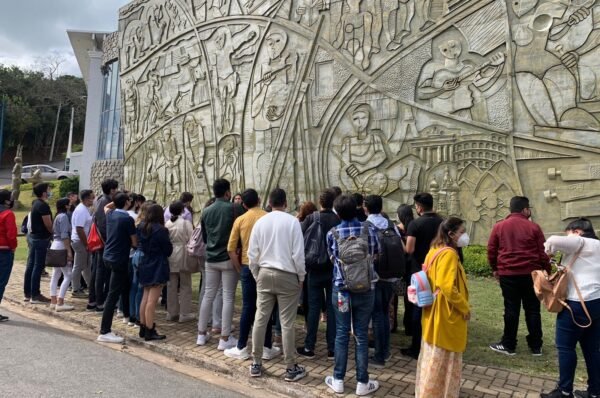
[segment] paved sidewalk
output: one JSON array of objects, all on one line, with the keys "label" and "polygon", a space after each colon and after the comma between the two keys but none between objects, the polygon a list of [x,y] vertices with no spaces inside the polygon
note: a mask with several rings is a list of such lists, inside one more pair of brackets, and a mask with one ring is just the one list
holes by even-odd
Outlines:
[{"label": "paved sidewalk", "polygon": [[[225,374],[236,379],[244,379],[244,384],[259,385],[272,391],[294,397],[328,397],[335,396],[323,383],[325,377],[333,373],[333,362],[327,360],[323,332],[319,334],[315,359],[298,358],[298,362],[307,368],[308,376],[297,383],[286,383],[283,379],[285,367],[281,356],[274,360],[263,362],[266,373],[261,379],[251,379],[248,375],[248,368],[251,362],[231,359],[224,356],[222,352],[217,350],[218,340],[213,338],[208,346],[200,347],[196,345],[196,322],[180,323],[165,321],[165,312],[162,308],[157,308],[156,322],[158,331],[168,336],[165,342],[147,343],[137,337],[139,329],[130,327],[122,323],[120,319],[115,319],[113,323],[113,332],[126,337],[127,344],[144,344],[145,347],[183,362]],[[464,364],[461,397],[539,397],[540,391],[548,391],[555,387],[555,381],[547,378],[529,376],[504,370]],[[22,289],[24,265],[16,262],[3,299],[32,310],[55,316],[93,330],[99,330],[101,313],[85,311],[86,300],[73,298],[67,293],[67,302],[75,306],[75,311],[59,313],[50,310],[49,306],[24,303]],[[384,370],[369,370],[372,378],[378,380],[381,386],[374,396],[379,397],[414,397],[414,387],[416,362],[400,355],[397,347],[392,348],[392,358]],[[354,362],[354,351],[351,343],[346,384],[346,396],[353,397],[356,384]],[[49,296],[49,278],[42,278],[42,293]],[[303,329],[298,326],[296,336],[298,346],[302,345],[304,337]],[[233,323],[238,325],[239,313]]]}]

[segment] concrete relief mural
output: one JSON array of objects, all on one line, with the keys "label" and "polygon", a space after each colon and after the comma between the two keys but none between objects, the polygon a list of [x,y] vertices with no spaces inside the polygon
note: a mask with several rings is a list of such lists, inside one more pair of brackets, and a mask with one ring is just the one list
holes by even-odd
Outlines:
[{"label": "concrete relief mural", "polygon": [[292,212],[305,200],[315,200],[322,188],[337,184],[347,191],[384,195],[387,213],[393,214],[398,205],[411,202],[416,191],[431,191],[439,213],[463,217],[475,242],[484,242],[492,225],[507,214],[510,197],[521,193],[530,197],[535,207],[534,214],[547,232],[561,231],[565,220],[582,215],[599,217],[600,175],[600,4],[595,0],[367,0],[136,0],[120,10],[120,48],[125,144],[125,186],[165,204],[186,190],[196,193],[195,209],[211,196],[210,187],[215,178],[228,178],[235,192],[254,186],[264,198],[276,186],[286,189]]}]

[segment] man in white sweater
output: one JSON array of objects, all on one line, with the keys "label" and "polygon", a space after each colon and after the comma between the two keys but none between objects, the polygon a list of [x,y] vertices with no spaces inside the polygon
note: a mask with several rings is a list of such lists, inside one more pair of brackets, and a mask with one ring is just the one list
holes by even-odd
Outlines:
[{"label": "man in white sweater", "polygon": [[285,212],[287,205],[285,190],[277,188],[269,195],[269,203],[273,211],[259,219],[254,226],[251,233],[248,252],[250,269],[257,283],[257,309],[252,333],[253,363],[250,368],[250,376],[259,378],[262,374],[262,357],[266,328],[275,304],[278,303],[282,334],[284,359],[287,367],[285,381],[298,381],[306,375],[305,368],[296,364],[295,331],[294,326],[298,301],[305,275],[304,243],[300,224],[296,218]]}]

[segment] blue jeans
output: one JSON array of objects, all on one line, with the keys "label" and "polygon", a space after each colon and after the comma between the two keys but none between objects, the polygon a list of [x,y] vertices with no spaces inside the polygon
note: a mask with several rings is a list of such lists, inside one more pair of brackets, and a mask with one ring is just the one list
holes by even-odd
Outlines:
[{"label": "blue jeans", "polygon": [[14,259],[14,253],[9,250],[0,250],[0,302],[2,301],[3,295],[11,273],[13,267]]},{"label": "blue jeans", "polygon": [[129,265],[130,287],[129,299],[130,313],[130,318],[133,318],[138,321],[140,320],[140,313],[139,315],[140,306],[143,294],[143,287],[140,286],[138,280],[138,274],[137,270],[132,264],[130,259]]},{"label": "blue jeans", "polygon": [[[325,298],[332,297],[333,278],[331,272],[319,272],[312,270],[308,273],[306,283],[307,287],[308,303],[307,326],[307,332],[304,345],[305,350],[314,351],[316,343],[320,316],[322,306],[323,292],[325,292]],[[327,316],[327,321],[326,338],[328,351],[334,351],[336,329],[334,309],[331,300],[326,300]]]},{"label": "blue jeans", "polygon": [[349,293],[350,311],[346,312],[340,312],[337,303],[337,298],[340,287],[334,287],[331,298],[334,309],[336,320],[336,334],[334,354],[335,358],[334,374],[334,378],[338,380],[343,380],[346,374],[348,354],[348,349],[351,327],[352,322],[356,346],[355,351],[356,373],[357,381],[363,383],[367,383],[369,379],[368,368],[368,328],[373,310],[375,294],[373,290],[365,293]]},{"label": "blue jeans", "polygon": [[49,244],[49,239],[31,239],[27,263],[24,280],[24,293],[25,297],[35,297],[40,295],[40,285],[41,275],[45,265],[46,256]]},{"label": "blue jeans", "polygon": [[[558,352],[559,368],[559,388],[565,392],[572,392],[575,373],[577,362],[576,345],[579,341],[585,360],[588,374],[588,391],[590,395],[600,395],[600,299],[585,302],[592,319],[592,325],[588,328],[581,328],[573,322],[570,312],[565,309],[558,314],[556,328],[556,344]],[[577,301],[567,301],[573,312],[576,320],[580,325],[585,325],[589,322],[583,310],[581,303]]]},{"label": "blue jeans", "polygon": [[[256,282],[248,266],[247,265],[243,265],[240,276],[242,292],[242,310],[240,320],[240,329],[237,347],[240,350],[246,347],[251,328],[255,320],[257,297],[257,293]],[[264,346],[268,348],[272,348],[272,330],[273,318],[271,317],[266,329]]]},{"label": "blue jeans", "polygon": [[390,325],[389,310],[390,304],[394,296],[393,282],[379,281],[376,283],[375,296],[375,301],[373,313],[373,325],[375,344],[375,352],[374,357],[375,361],[383,363],[390,352]]}]

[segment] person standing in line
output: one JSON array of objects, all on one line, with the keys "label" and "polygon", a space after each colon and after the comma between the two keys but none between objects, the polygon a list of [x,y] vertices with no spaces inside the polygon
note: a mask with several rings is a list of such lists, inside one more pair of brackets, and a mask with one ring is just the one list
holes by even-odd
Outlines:
[{"label": "person standing in line", "polygon": [[[573,315],[566,309],[558,313],[556,323],[556,344],[558,352],[559,372],[559,378],[556,388],[548,394],[541,394],[541,398],[579,397],[596,398],[600,397],[600,242],[589,219],[585,218],[580,218],[569,223],[566,229],[567,236],[551,236],[545,243],[546,253],[551,254],[558,252],[563,254],[562,265],[572,264],[569,274],[571,279],[567,289],[567,302],[572,311]],[[585,360],[588,377],[588,386],[587,391],[572,391],[578,359],[575,345],[579,342]],[[587,325],[591,320],[591,325],[587,327],[582,327]]]},{"label": "person standing in line", "polygon": [[[191,204],[194,198],[193,194],[189,192],[183,192],[180,196],[179,201],[183,203],[184,209],[181,218],[188,221],[193,225],[193,212],[191,208]],[[170,206],[167,206],[164,211],[164,217],[165,225],[171,218]]]},{"label": "person standing in line", "polygon": [[81,276],[85,280],[86,284],[91,287],[92,282],[91,273],[91,257],[88,248],[87,238],[91,229],[92,217],[90,210],[93,204],[95,196],[92,190],[82,190],[80,193],[80,202],[73,212],[71,219],[72,228],[71,235],[71,243],[74,253],[74,261],[72,275],[73,297],[89,297],[83,290],[81,286]]},{"label": "person standing in line", "polygon": [[156,305],[161,294],[162,288],[169,280],[169,258],[173,252],[173,246],[169,238],[169,232],[165,226],[162,206],[153,204],[148,207],[143,222],[138,225],[137,232],[140,250],[144,254],[138,267],[139,283],[144,289],[143,296],[140,307],[140,331],[139,336],[147,341],[156,340],[162,340],[167,337],[157,333],[154,321]]},{"label": "person standing in line", "polygon": [[396,249],[397,258],[390,258],[394,253],[387,253],[385,260],[389,264],[383,264],[384,243],[389,240],[379,241],[380,254],[375,260],[375,269],[378,275],[378,280],[375,287],[375,296],[374,309],[372,318],[375,344],[375,352],[373,357],[368,360],[375,368],[383,368],[391,356],[390,347],[390,336],[391,330],[389,309],[394,297],[394,285],[402,275],[403,269],[400,268],[404,262],[400,256],[404,255],[400,233],[395,225],[381,214],[383,207],[382,197],[377,195],[369,195],[364,200],[365,212],[368,216],[367,221],[373,229],[377,232],[378,236],[383,236],[379,233],[387,230],[397,235],[395,248],[388,245],[390,251]]},{"label": "person standing in line", "polygon": [[494,276],[499,282],[504,300],[504,332],[501,340],[497,343],[490,344],[489,349],[510,356],[516,355],[517,337],[521,304],[525,312],[526,323],[529,333],[526,339],[533,356],[542,356],[543,337],[540,308],[540,302],[535,294],[531,273],[535,270],[544,269],[549,272],[551,271],[549,259],[545,252],[544,246],[545,238],[541,228],[533,222],[529,220],[532,214],[528,197],[516,196],[510,200],[510,213],[504,220],[497,223],[493,228],[488,241],[488,261],[493,271]]},{"label": "person standing in line", "polygon": [[[406,246],[407,237],[406,237],[409,225],[414,221],[412,206],[405,204],[398,206],[397,213],[399,223],[397,226],[401,234],[403,241]],[[406,336],[412,336],[412,313],[413,305],[408,300],[407,294],[403,294],[403,299],[404,305],[403,324]],[[394,300],[394,324],[392,330],[393,332],[397,330],[398,300],[398,296],[396,296]],[[413,258],[411,254],[406,253],[405,256],[406,269],[409,273],[414,268],[412,265]],[[405,281],[410,281],[410,275],[405,275],[404,277]]]},{"label": "person standing in line", "polygon": [[33,188],[33,192],[37,198],[33,203],[32,208],[29,214],[31,227],[29,234],[31,243],[27,263],[24,280],[24,292],[25,300],[31,302],[31,304],[43,304],[50,303],[50,299],[42,295],[40,291],[40,284],[42,272],[44,268],[49,241],[52,236],[53,231],[52,216],[50,208],[47,202],[52,195],[52,192],[48,183],[38,183]]},{"label": "person standing in line", "polygon": [[425,260],[427,277],[432,290],[438,292],[432,305],[423,309],[422,323],[423,327],[423,343],[417,366],[415,389],[415,398],[459,398],[462,367],[462,356],[467,344],[467,326],[471,316],[466,274],[459,257],[457,249],[469,245],[469,237],[465,230],[463,219],[451,217],[441,223],[437,236],[432,243]]},{"label": "person standing in line", "polygon": [[[297,348],[297,354],[307,358],[314,358],[319,322],[319,317],[322,306],[323,295],[325,292],[326,316],[327,323],[326,327],[327,359],[333,360],[335,343],[336,328],[334,308],[331,299],[332,293],[333,265],[327,252],[323,254],[327,261],[321,264],[306,264],[307,276],[306,280],[308,300],[307,329],[304,345]],[[301,224],[302,231],[305,236],[309,228],[315,223],[319,223],[323,237],[322,248],[327,251],[327,232],[340,223],[340,219],[333,211],[333,204],[336,197],[335,191],[328,189],[320,193],[319,202],[321,209],[318,213],[309,214]],[[309,250],[306,246],[304,250]]]},{"label": "person standing in line", "polygon": [[[14,253],[18,245],[17,238],[17,232],[16,219],[12,209],[14,203],[12,199],[12,195],[10,191],[4,189],[0,191],[0,303],[1,303],[6,286],[9,280],[14,262]],[[0,314],[0,322],[8,321],[8,317]]]},{"label": "person standing in line", "polygon": [[125,209],[130,205],[131,199],[127,194],[120,192],[114,194],[114,200],[105,206],[106,216],[106,229],[107,239],[103,254],[104,266],[111,270],[109,292],[105,302],[98,341],[110,343],[123,343],[123,338],[112,333],[111,330],[112,322],[118,299],[123,300],[123,310],[125,319],[129,317],[129,283],[128,268],[130,249],[137,246],[137,238],[134,222]]},{"label": "person standing in line", "polygon": [[195,319],[195,314],[191,313],[192,299],[192,276],[191,271],[194,271],[194,259],[189,257],[186,246],[192,235],[193,231],[192,223],[182,217],[185,207],[181,201],[175,201],[169,207],[171,218],[165,225],[169,232],[170,239],[173,246],[173,252],[169,258],[170,276],[167,291],[167,320],[172,321],[186,322]]},{"label": "person standing in line", "polygon": [[286,365],[285,381],[292,382],[302,379],[306,374],[306,369],[296,363],[295,336],[295,322],[299,297],[305,277],[304,244],[300,224],[296,218],[285,212],[287,205],[286,193],[283,189],[277,188],[269,194],[269,203],[273,211],[262,217],[255,223],[251,233],[248,252],[250,270],[257,283],[257,307],[252,336],[252,349],[253,363],[250,368],[250,377],[262,377],[262,361],[266,330],[277,302],[282,333],[284,361]]},{"label": "person standing in line", "polygon": [[333,280],[332,303],[335,302],[334,309],[336,320],[336,332],[334,353],[335,361],[333,375],[325,377],[325,384],[336,393],[340,394],[344,393],[344,379],[346,374],[348,357],[348,348],[351,330],[353,332],[356,344],[355,351],[356,375],[357,380],[356,395],[362,396],[371,394],[378,390],[379,382],[370,379],[368,371],[368,329],[374,306],[374,282],[371,283],[371,288],[365,292],[357,293],[344,290],[346,284],[342,270],[339,247],[341,241],[351,239],[358,242],[363,239],[367,241],[367,253],[369,261],[370,275],[375,275],[373,263],[378,251],[377,233],[365,223],[359,221],[356,214],[356,203],[352,195],[341,195],[334,200],[334,209],[341,220],[340,224],[327,233],[327,248],[334,265]]},{"label": "person standing in line", "polygon": [[[129,300],[130,310],[130,318],[127,326],[139,327],[139,307],[143,293],[143,288],[141,288],[138,282],[137,269],[137,263],[135,266],[133,259],[137,248],[132,248],[130,251],[129,272],[130,284]],[[131,195],[131,199],[134,205],[127,211],[129,215],[134,221],[137,228],[139,215],[141,214],[143,205],[146,201],[146,198],[142,195],[133,193]]]},{"label": "person standing in line", "polygon": [[66,213],[68,217],[70,222],[72,223],[72,216],[76,207],[80,202],[79,197],[76,192],[69,192],[65,197],[69,200],[69,204],[68,208],[67,213]]},{"label": "person standing in line", "polygon": [[[68,198],[62,198],[57,201],[56,206],[57,211],[53,226],[53,241],[50,247],[51,250],[66,251],[66,255],[64,258],[65,263],[59,264],[51,264],[54,268],[50,283],[50,296],[51,300],[50,307],[57,312],[73,311],[74,306],[64,304],[64,298],[72,279],[73,255],[70,238],[71,234],[71,224],[67,213],[70,207],[70,202]],[[62,275],[63,279],[58,293],[57,291],[57,285]]]},{"label": "person standing in line", "polygon": [[[103,252],[105,248],[95,251],[92,257],[92,275],[89,289],[88,310],[95,310],[102,313],[104,307],[104,303],[108,293],[111,273],[111,270],[106,267],[103,260]],[[107,226],[105,210],[105,206],[113,201],[113,198],[117,191],[119,185],[117,181],[113,179],[105,179],[101,185],[103,194],[97,198],[94,204],[93,222],[95,223],[98,231],[103,242],[107,243]]]},{"label": "person standing in line", "polygon": [[[256,222],[267,213],[259,207],[260,201],[258,194],[254,189],[248,189],[241,194],[242,204],[247,211],[235,220],[229,240],[227,249],[231,260],[236,269],[241,269],[242,305],[242,311],[240,319],[240,331],[237,346],[224,351],[225,356],[245,360],[251,357],[247,347],[247,343],[251,328],[254,321],[257,305],[257,293],[256,282],[249,268],[248,250],[251,232]],[[282,353],[280,349],[272,346],[272,321],[267,326],[263,351],[262,359],[269,360]],[[241,245],[241,265],[239,262],[238,249]]]},{"label": "person standing in line", "polygon": [[[410,267],[407,267],[407,280],[409,280],[413,273],[420,271],[421,267],[430,248],[430,244],[437,235],[439,225],[443,222],[443,218],[433,211],[433,196],[428,193],[417,193],[413,198],[415,205],[416,211],[419,217],[410,223],[407,230],[406,253],[413,256],[413,261],[409,262]],[[420,353],[422,337],[422,309],[409,303],[408,307],[412,314],[412,338],[411,345],[407,348],[400,349],[402,355],[417,359]]]},{"label": "person standing in line", "polygon": [[363,222],[367,220],[367,214],[366,214],[363,206],[364,202],[364,198],[362,194],[358,193],[353,193],[352,195],[354,200],[357,205],[356,210],[356,216],[358,220],[358,221]]},{"label": "person standing in line", "polygon": [[205,345],[211,337],[207,332],[208,321],[213,309],[213,304],[219,288],[222,282],[223,296],[223,307],[221,319],[221,335],[218,346],[218,350],[223,350],[237,346],[237,340],[231,334],[233,316],[235,293],[239,277],[239,269],[236,269],[231,261],[227,250],[227,246],[235,218],[243,212],[241,206],[232,204],[230,183],[225,179],[217,179],[213,184],[213,192],[216,198],[215,203],[204,210],[201,220],[202,235],[206,245],[206,258],[205,271],[206,281],[205,294],[202,301],[198,326],[198,332],[197,345]]}]

